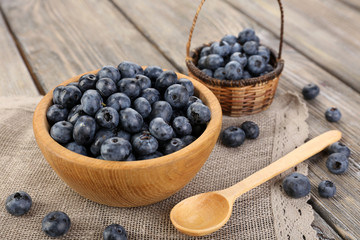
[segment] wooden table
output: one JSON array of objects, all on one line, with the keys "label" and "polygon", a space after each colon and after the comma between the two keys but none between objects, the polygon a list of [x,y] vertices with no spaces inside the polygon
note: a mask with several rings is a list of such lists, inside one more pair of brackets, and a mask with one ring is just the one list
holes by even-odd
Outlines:
[{"label": "wooden table", "polygon": [[[185,46],[192,20],[199,1],[187,0],[179,1],[147,0],[76,0],[49,1],[41,0],[0,0],[0,96],[34,96],[45,93],[61,82],[73,76],[108,64],[115,65],[124,60],[133,61],[142,65],[157,65],[180,72],[186,73],[185,58]],[[287,0],[284,3],[285,19],[285,41],[283,55],[285,62],[285,68],[278,87],[278,93],[290,90],[299,93],[305,84],[313,82],[320,86],[322,93],[314,100],[308,101],[310,138],[330,129],[337,129],[343,132],[342,142],[351,148],[350,166],[348,172],[342,175],[330,175],[324,164],[326,156],[321,155],[309,160],[309,175],[312,185],[311,199],[310,203],[315,210],[315,220],[313,224],[320,228],[327,237],[337,239],[360,239],[360,143],[360,2],[356,0],[331,0],[323,1],[305,0],[301,1]],[[245,27],[253,27],[264,43],[276,49],[279,41],[279,11],[276,1],[264,0],[234,0],[216,1],[207,1],[200,14],[193,38],[192,46],[198,46],[204,42],[220,39],[226,33],[236,34]],[[329,199],[320,198],[316,190],[319,180],[329,179],[335,182],[338,190],[336,197]],[[344,115],[339,123],[330,123],[325,120],[324,115],[325,109],[336,105]]]}]

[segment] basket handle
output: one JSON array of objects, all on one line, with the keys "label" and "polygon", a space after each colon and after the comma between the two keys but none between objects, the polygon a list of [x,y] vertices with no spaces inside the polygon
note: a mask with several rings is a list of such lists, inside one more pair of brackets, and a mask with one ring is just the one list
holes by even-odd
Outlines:
[{"label": "basket handle", "polygon": [[[188,40],[186,47],[186,58],[188,59],[192,58],[190,56],[190,49],[193,32],[195,27],[198,16],[203,4],[204,4],[205,0],[202,0],[200,4],[199,5],[193,20],[191,30],[190,28],[190,32]],[[278,54],[278,59],[281,59],[282,50],[283,42],[284,24],[284,16],[283,7],[281,1],[282,0],[277,0],[277,1],[279,5],[281,16],[280,36],[280,40]]]}]

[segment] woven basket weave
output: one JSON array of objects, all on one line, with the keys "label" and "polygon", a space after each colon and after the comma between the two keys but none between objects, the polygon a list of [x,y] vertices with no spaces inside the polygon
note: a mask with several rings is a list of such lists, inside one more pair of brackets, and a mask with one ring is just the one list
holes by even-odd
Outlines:
[{"label": "woven basket weave", "polygon": [[202,48],[212,44],[208,43],[196,48],[190,52],[190,48],[192,36],[198,16],[198,15],[205,0],[202,0],[194,17],[186,48],[186,64],[189,71],[189,76],[205,84],[217,97],[222,107],[223,114],[236,117],[246,115],[254,114],[262,111],[268,108],[272,102],[275,94],[280,76],[284,66],[284,60],[281,59],[281,55],[283,42],[284,20],[283,8],[280,0],[277,0],[280,8],[281,18],[280,38],[279,49],[277,56],[275,51],[271,49],[270,64],[274,67],[273,71],[262,76],[247,79],[235,80],[222,80],[210,77],[204,73],[198,68],[196,66]]}]

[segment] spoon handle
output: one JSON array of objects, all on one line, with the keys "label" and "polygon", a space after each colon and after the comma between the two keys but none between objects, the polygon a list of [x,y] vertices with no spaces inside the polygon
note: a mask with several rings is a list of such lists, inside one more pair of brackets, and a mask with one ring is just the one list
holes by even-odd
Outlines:
[{"label": "spoon handle", "polygon": [[334,142],[339,141],[341,137],[341,132],[337,130],[331,130],[320,135],[305,143],[299,147],[262,169],[253,174],[236,184],[226,189],[219,191],[220,193],[233,202],[241,195],[246,192],[256,187],[270,179],[278,175],[302,162],[312,156],[318,153]]}]

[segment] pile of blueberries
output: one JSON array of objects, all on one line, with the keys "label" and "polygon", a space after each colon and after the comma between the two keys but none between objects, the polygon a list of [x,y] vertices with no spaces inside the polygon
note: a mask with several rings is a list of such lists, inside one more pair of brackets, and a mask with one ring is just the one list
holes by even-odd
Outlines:
[{"label": "pile of blueberries", "polygon": [[208,76],[218,79],[225,80],[233,80],[248,79],[254,77],[258,77],[273,71],[273,66],[269,63],[271,51],[267,47],[260,45],[260,41],[254,30],[250,28],[247,28],[239,33],[237,37],[233,35],[225,35],[219,42],[215,42],[208,46],[201,48],[199,59],[197,63],[197,67]]},{"label": "pile of blueberries", "polygon": [[244,143],[245,139],[245,138],[250,139],[256,139],[259,135],[260,131],[258,126],[255,122],[251,121],[245,121],[239,126],[232,126],[228,127],[222,131],[221,136],[221,141],[224,146],[234,148],[238,147]]},{"label": "pile of blueberries", "polygon": [[175,72],[170,70],[164,72],[159,66],[149,66],[144,70],[140,65],[127,61],[122,61],[117,67],[105,66],[95,74],[84,74],[77,82],[73,82],[65,86],[57,86],[53,92],[53,103],[47,111],[47,120],[51,126],[50,134],[53,139],[68,149],[83,155],[105,160],[122,161],[129,161],[151,159],[172,153],[185,147],[202,134],[211,118],[211,113],[208,107],[198,97],[194,96],[194,87],[191,81],[185,78],[178,78]]}]

